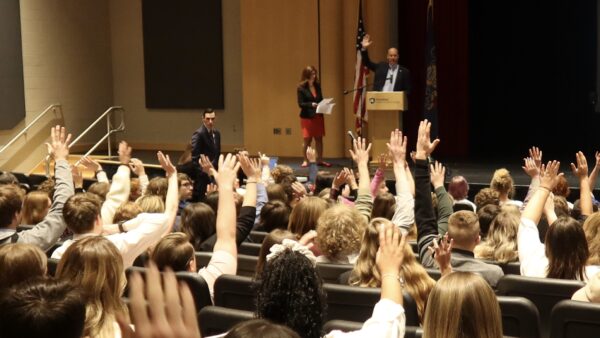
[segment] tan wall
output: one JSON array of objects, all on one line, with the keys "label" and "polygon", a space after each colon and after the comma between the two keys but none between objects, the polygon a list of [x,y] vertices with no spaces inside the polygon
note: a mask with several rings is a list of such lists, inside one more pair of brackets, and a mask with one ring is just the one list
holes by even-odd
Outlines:
[{"label": "tan wall", "polygon": [[[262,150],[267,153],[282,156],[301,156],[302,142],[299,114],[296,97],[296,88],[302,68],[309,63],[318,66],[319,50],[319,39],[317,27],[317,2],[301,0],[278,1],[274,0],[244,0],[241,5],[243,72],[243,82],[244,137],[245,145],[252,151]],[[338,157],[347,156],[348,140],[345,136],[346,129],[354,129],[354,119],[352,111],[352,95],[343,96],[343,89],[352,89],[354,77],[354,67],[356,59],[355,40],[358,11],[358,0],[330,0],[320,1],[321,21],[320,37],[321,75],[324,97],[334,97],[337,103],[332,116],[326,116],[326,136],[324,140],[324,157]],[[364,18],[367,23],[367,28],[375,40],[380,42],[372,47],[371,55],[377,60],[384,58],[390,35],[390,0],[377,0],[366,5]],[[282,135],[274,135],[273,128],[281,128]],[[286,135],[285,128],[291,128],[291,135]]]},{"label": "tan wall", "polygon": [[[112,83],[107,1],[42,0],[21,0],[20,5],[25,89],[26,119],[13,129],[2,133],[0,142],[4,143],[15,135],[29,122],[51,103],[61,102],[64,116],[64,123],[72,133],[80,133],[98,115],[112,104]],[[9,170],[27,171],[44,156],[45,148],[42,144],[49,135],[49,126],[56,121],[51,114],[42,120],[24,137],[0,158],[2,168]]]},{"label": "tan wall", "polygon": [[[127,131],[118,138],[124,138],[137,148],[183,150],[195,129],[200,126],[202,117],[201,110],[182,110],[146,109],[145,104],[143,42],[141,0],[110,0],[110,18],[115,104],[125,107]],[[225,96],[225,109],[217,112],[217,126],[222,132],[222,149],[227,150],[243,144],[243,123],[241,97],[241,63],[240,40],[239,0],[222,0]]]}]

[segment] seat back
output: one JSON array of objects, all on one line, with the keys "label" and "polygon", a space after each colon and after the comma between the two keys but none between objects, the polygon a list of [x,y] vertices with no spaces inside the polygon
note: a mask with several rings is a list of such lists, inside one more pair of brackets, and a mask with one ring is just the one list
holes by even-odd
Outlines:
[{"label": "seat back", "polygon": [[212,256],[212,252],[204,252],[196,251],[195,253],[196,265],[199,269],[203,267],[209,266],[208,265]]},{"label": "seat back", "polygon": [[347,264],[337,264],[321,263],[317,263],[316,268],[319,274],[325,283],[334,283],[334,284],[338,283],[338,279],[342,273],[344,273],[353,269],[353,265]]},{"label": "seat back", "polygon": [[56,273],[56,271],[58,264],[59,260],[58,259],[48,258],[47,263],[47,274],[50,276],[54,277]]},{"label": "seat back", "polygon": [[508,274],[515,275],[520,275],[520,263],[518,262],[510,262],[508,263],[503,263],[499,264],[503,271],[505,275],[510,275]]},{"label": "seat back", "polygon": [[237,269],[237,275],[242,276],[252,277],[255,275],[256,267],[258,261],[258,257],[254,256],[239,254],[237,261],[238,264]]},{"label": "seat back", "polygon": [[210,305],[203,308],[198,315],[198,321],[201,331],[202,336],[205,337],[220,334],[228,331],[236,325],[241,322],[253,319],[253,313],[249,311],[237,310]]},{"label": "seat back", "polygon": [[268,232],[260,231],[251,231],[249,236],[253,243],[262,243],[264,239],[268,234]]},{"label": "seat back", "polygon": [[323,333],[328,333],[334,330],[339,330],[343,332],[348,332],[360,330],[364,324],[362,322],[358,322],[342,320],[329,320],[324,324],[323,329]]},{"label": "seat back", "polygon": [[438,281],[441,277],[441,271],[435,268],[426,268],[425,270],[430,277],[436,281]]},{"label": "seat back", "polygon": [[193,272],[187,272],[181,271],[176,273],[177,280],[181,282],[185,282],[188,286],[192,294],[197,311],[199,311],[204,307],[212,304],[212,302],[208,285],[202,276],[197,273]]},{"label": "seat back", "polygon": [[553,309],[551,313],[551,338],[560,338],[575,337],[579,338],[600,337],[600,304],[582,302],[565,300],[558,303]]},{"label": "seat back", "polygon": [[562,300],[570,299],[573,293],[585,284],[579,281],[544,278],[529,277],[513,275],[505,275],[498,281],[497,291],[498,295],[511,296],[518,296],[526,298],[532,302],[537,308],[540,314],[541,330],[542,337],[549,337],[550,314],[553,307]]},{"label": "seat back", "polygon": [[218,277],[214,286],[214,304],[218,306],[240,310],[255,311],[255,301],[254,282],[251,277],[224,274]]},{"label": "seat back", "polygon": [[526,338],[540,338],[540,323],[539,312],[535,305],[529,300],[523,297],[501,296],[497,297],[499,303],[502,317],[503,335]]},{"label": "seat back", "polygon": [[262,245],[261,243],[254,243],[244,242],[239,246],[238,251],[238,253],[241,254],[253,256],[258,256]]},{"label": "seat back", "polygon": [[63,245],[64,243],[63,241],[59,241],[59,242],[54,243],[51,247],[46,250],[46,254],[48,258],[50,258],[55,250]]},{"label": "seat back", "polygon": [[[371,317],[375,305],[380,299],[381,288],[368,288],[325,283],[323,287],[327,295],[327,320],[332,320],[336,319],[349,321],[364,322]],[[418,326],[419,322],[417,309],[415,301],[408,293],[403,292],[403,305],[406,317],[406,325]]]},{"label": "seat back", "polygon": [[[180,271],[175,273],[177,280],[181,282],[185,282],[188,286],[192,294],[197,312],[198,311],[208,305],[212,305],[209,288],[205,280],[197,273],[184,271]],[[148,269],[140,267],[132,266],[125,269],[125,274],[128,282],[132,273],[137,271],[141,276],[144,280]],[[125,297],[129,297],[128,294],[129,290],[127,286],[123,294]]]},{"label": "seat back", "polygon": [[414,254],[419,254],[417,241],[408,241],[409,245],[410,245],[412,250]]}]

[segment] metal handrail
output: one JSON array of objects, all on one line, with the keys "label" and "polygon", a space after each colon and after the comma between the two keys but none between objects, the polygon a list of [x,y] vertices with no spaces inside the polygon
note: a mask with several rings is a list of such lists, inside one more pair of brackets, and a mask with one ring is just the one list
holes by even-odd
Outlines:
[{"label": "metal handrail", "polygon": [[28,130],[35,124],[46,114],[51,110],[56,112],[56,108],[61,108],[61,104],[59,103],[54,103],[56,104],[52,104],[45,109],[32,121],[26,126],[15,136],[6,144],[0,149],[0,154],[13,144],[22,136],[27,133]]},{"label": "metal handrail", "polygon": [[[110,159],[112,157],[111,142],[110,137],[113,133],[124,131],[125,129],[124,115],[121,113],[121,122],[117,127],[113,127],[111,123],[111,117],[113,112],[118,111],[124,112],[123,106],[112,106],[103,113],[93,122],[76,138],[69,144],[69,149],[74,145],[94,127],[104,118],[106,117],[107,125],[107,131],[105,135],[96,143],[89,149],[83,157],[90,155],[94,150],[107,139],[108,151],[108,155]],[[45,160],[46,164],[45,166],[46,172],[46,176],[50,176],[50,163],[51,157],[48,155]],[[81,159],[75,163],[75,167],[76,166],[80,165]]]}]

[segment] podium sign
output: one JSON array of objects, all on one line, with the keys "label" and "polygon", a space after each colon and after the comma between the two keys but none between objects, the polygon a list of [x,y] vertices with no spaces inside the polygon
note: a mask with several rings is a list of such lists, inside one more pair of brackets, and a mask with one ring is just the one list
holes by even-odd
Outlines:
[{"label": "podium sign", "polygon": [[402,111],[407,110],[407,101],[405,92],[367,92],[366,99],[366,108],[368,112],[368,130],[372,145],[372,158],[376,161],[380,153],[387,153],[387,145],[391,131],[397,128],[402,130]]}]

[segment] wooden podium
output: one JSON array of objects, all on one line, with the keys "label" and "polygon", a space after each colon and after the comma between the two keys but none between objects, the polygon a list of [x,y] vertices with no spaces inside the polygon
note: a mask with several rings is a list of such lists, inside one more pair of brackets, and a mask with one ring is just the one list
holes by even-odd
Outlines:
[{"label": "wooden podium", "polygon": [[388,152],[386,143],[389,143],[390,132],[397,128],[402,130],[402,111],[407,110],[407,101],[405,92],[381,92],[369,91],[366,96],[366,109],[368,112],[368,131],[372,145],[372,154],[373,161],[377,162],[379,154]]}]

